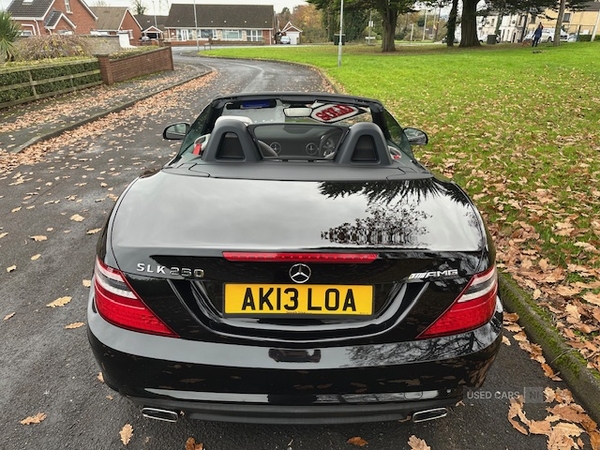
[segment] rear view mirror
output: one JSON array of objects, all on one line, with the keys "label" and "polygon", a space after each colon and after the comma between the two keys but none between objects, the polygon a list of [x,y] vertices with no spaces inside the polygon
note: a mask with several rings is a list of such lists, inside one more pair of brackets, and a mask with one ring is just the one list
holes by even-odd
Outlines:
[{"label": "rear view mirror", "polygon": [[178,124],[173,124],[165,128],[163,132],[163,138],[169,140],[183,140],[186,135],[190,129],[190,125],[186,123],[176,123]]}]

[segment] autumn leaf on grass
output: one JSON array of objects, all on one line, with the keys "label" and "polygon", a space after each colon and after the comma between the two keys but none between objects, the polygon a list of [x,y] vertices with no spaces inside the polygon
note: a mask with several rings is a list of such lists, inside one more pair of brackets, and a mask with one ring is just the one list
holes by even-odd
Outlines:
[{"label": "autumn leaf on grass", "polygon": [[70,220],[74,221],[79,222],[83,221],[85,218],[78,214],[74,214],[74,215],[70,217]]},{"label": "autumn leaf on grass", "polygon": [[431,450],[431,447],[426,444],[426,443],[427,442],[422,439],[418,438],[414,435],[411,435],[408,441],[408,445],[409,445],[411,450]]},{"label": "autumn leaf on grass", "polygon": [[47,236],[43,235],[33,235],[35,236],[30,236],[31,239],[37,242],[45,241],[47,240]]},{"label": "autumn leaf on grass", "polygon": [[368,442],[362,438],[360,437],[353,437],[349,439],[348,438],[347,444],[350,444],[362,447],[368,444]]},{"label": "autumn leaf on grass", "polygon": [[85,323],[81,322],[76,322],[65,326],[65,329],[76,329],[81,327],[85,325]]},{"label": "autumn leaf on grass", "polygon": [[72,299],[72,297],[68,296],[64,296],[66,297],[61,297],[57,299],[46,305],[48,307],[54,308],[57,307],[61,307],[69,303]]},{"label": "autumn leaf on grass", "polygon": [[41,412],[33,416],[30,416],[20,421],[21,424],[26,425],[34,424],[38,424],[41,422],[46,419],[46,414]]},{"label": "autumn leaf on grass", "polygon": [[600,294],[595,294],[590,292],[583,295],[582,298],[587,302],[596,306],[600,306]]},{"label": "autumn leaf on grass", "polygon": [[196,443],[195,438],[191,437],[186,440],[185,449],[186,450],[203,450],[203,443]]},{"label": "autumn leaf on grass", "polygon": [[121,441],[124,445],[128,445],[130,441],[133,434],[133,427],[129,424],[125,424],[119,433],[121,440]]}]

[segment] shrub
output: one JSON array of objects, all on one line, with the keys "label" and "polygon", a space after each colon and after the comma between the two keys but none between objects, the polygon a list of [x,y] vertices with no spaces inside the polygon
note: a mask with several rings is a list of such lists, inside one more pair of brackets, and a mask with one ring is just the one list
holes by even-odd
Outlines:
[{"label": "shrub", "polygon": [[580,42],[590,42],[591,40],[591,35],[587,34],[580,34],[577,40]]},{"label": "shrub", "polygon": [[4,62],[4,60],[12,60],[15,55],[15,45],[14,43],[20,33],[20,28],[18,24],[12,20],[11,16],[7,11],[0,10],[0,63]]},{"label": "shrub", "polygon": [[32,37],[22,40],[19,44],[19,53],[18,58],[21,60],[38,60],[64,57],[83,56],[92,56],[86,39],[78,36],[50,35],[52,36],[38,36]]}]

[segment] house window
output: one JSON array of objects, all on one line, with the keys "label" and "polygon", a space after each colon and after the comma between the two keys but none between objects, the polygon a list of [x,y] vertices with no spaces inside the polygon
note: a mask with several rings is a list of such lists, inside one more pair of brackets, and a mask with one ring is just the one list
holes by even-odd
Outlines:
[{"label": "house window", "polygon": [[223,40],[242,40],[242,34],[241,30],[223,30]]},{"label": "house window", "polygon": [[189,30],[185,29],[178,29],[177,32],[177,40],[180,41],[185,41],[190,40],[190,37]]},{"label": "house window", "polygon": [[68,13],[72,13],[70,2],[70,0],[64,0],[65,8],[66,12]]},{"label": "house window", "polygon": [[258,42],[262,42],[263,40],[262,31],[260,30],[247,30],[246,33],[247,37],[247,41]]},{"label": "house window", "polygon": [[564,13],[563,18],[563,23],[566,22],[570,22],[570,19],[571,13]]},{"label": "house window", "polygon": [[206,39],[217,39],[216,30],[210,29],[201,29],[200,31],[201,35],[201,38]]}]

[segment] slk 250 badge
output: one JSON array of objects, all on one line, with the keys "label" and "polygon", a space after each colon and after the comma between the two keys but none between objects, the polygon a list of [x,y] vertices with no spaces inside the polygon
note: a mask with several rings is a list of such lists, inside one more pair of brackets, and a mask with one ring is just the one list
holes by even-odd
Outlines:
[{"label": "slk 250 badge", "polygon": [[154,265],[142,263],[138,263],[136,267],[138,272],[149,274],[158,274],[174,276],[180,276],[186,278],[204,278],[204,270],[199,268],[173,267],[169,267],[161,265]]}]

